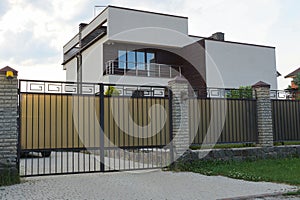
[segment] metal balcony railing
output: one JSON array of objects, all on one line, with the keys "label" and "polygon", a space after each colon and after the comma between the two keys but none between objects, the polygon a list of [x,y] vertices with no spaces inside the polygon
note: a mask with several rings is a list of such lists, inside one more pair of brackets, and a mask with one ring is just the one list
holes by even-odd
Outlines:
[{"label": "metal balcony railing", "polygon": [[153,63],[147,63],[129,62],[125,62],[113,60],[109,60],[111,61],[106,62],[106,68],[105,75],[124,75],[137,76],[152,77],[173,78],[177,76],[181,76],[181,66],[163,64]]}]

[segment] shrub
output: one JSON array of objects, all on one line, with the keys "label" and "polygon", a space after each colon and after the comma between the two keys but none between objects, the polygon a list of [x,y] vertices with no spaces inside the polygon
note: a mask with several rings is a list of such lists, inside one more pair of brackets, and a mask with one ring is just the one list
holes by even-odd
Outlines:
[{"label": "shrub", "polygon": [[298,90],[299,90],[300,82],[300,71],[299,74],[298,72],[296,76],[293,80],[293,82],[298,86]]},{"label": "shrub", "polygon": [[111,96],[119,96],[120,95],[120,91],[119,91],[113,86],[108,86],[107,90],[105,91],[104,95]]},{"label": "shrub", "polygon": [[253,97],[252,88],[251,86],[240,86],[239,89],[233,89],[229,91],[226,95],[227,98],[238,99],[251,99]]},{"label": "shrub", "polygon": [[1,173],[0,174],[0,186],[4,186],[9,185],[20,183],[20,178],[17,170],[7,169],[9,168],[3,168],[5,169],[0,169]]}]

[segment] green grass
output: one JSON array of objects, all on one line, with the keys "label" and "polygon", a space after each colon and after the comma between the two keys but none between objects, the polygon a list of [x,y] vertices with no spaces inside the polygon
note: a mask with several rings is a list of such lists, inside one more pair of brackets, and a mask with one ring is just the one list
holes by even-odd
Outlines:
[{"label": "green grass", "polygon": [[283,159],[271,159],[251,161],[195,161],[191,163],[178,163],[170,167],[171,170],[176,171],[189,171],[199,173],[206,175],[220,175],[238,179],[242,179],[252,181],[263,181],[283,183],[300,186],[300,158],[287,158]]},{"label": "green grass", "polygon": [[[243,144],[237,143],[235,144],[217,144],[212,148],[216,149],[220,149],[233,148],[238,148],[251,147],[255,147],[255,144],[251,143],[247,144]],[[189,147],[191,148],[190,149],[194,150],[203,149],[211,149],[212,147],[213,146],[205,145],[193,145]]]},{"label": "green grass", "polygon": [[[215,146],[209,145],[192,145],[191,144],[190,149],[194,150],[203,149],[212,149],[210,148],[217,149],[226,149],[235,148],[252,147],[256,147],[256,145],[255,143],[251,143],[245,144],[238,143],[234,144],[216,144]],[[274,146],[291,145],[300,145],[300,141],[288,141],[284,142],[274,142]]]},{"label": "green grass", "polygon": [[290,145],[300,145],[300,141],[286,141],[284,142],[275,142],[274,145],[275,146]]},{"label": "green grass", "polygon": [[291,192],[289,192],[285,194],[282,195],[286,196],[291,196],[300,195],[300,188],[299,190]]},{"label": "green grass", "polygon": [[[252,147],[256,147],[256,144],[252,143],[243,144],[241,143],[229,143],[227,144],[216,144],[216,145],[212,147],[211,145],[194,145],[190,146],[190,149],[194,150],[203,149],[211,149],[211,148],[215,149],[219,149],[236,148]],[[300,141],[286,141],[284,142],[276,142],[275,141],[274,146],[291,145],[300,145]]]},{"label": "green grass", "polygon": [[12,173],[8,170],[3,170],[2,172],[1,170],[0,179],[0,187],[3,186],[11,185],[20,183],[20,178],[18,173]]}]

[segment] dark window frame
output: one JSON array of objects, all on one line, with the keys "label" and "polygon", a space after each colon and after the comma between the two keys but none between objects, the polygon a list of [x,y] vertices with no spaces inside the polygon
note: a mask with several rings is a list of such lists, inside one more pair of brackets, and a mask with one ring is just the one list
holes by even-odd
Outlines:
[{"label": "dark window frame", "polygon": [[[155,51],[147,50],[148,49],[142,50],[137,50],[129,51],[126,49],[119,49],[118,52],[118,67],[119,69],[123,69],[130,70],[137,69],[141,71],[146,71],[148,70],[146,66],[148,64],[147,55],[149,54],[153,54],[154,58],[152,60],[154,59],[154,63],[156,63],[156,53]],[[144,54],[144,65],[143,69],[140,69],[138,66],[138,60],[137,56],[138,52],[143,52]],[[128,57],[128,53],[130,52],[134,52],[134,68],[128,68],[128,62],[129,64]],[[120,51],[126,52],[125,54],[125,66],[124,68],[120,68],[120,62],[124,62],[124,61],[120,61]],[[149,63],[151,63],[150,61]]]}]

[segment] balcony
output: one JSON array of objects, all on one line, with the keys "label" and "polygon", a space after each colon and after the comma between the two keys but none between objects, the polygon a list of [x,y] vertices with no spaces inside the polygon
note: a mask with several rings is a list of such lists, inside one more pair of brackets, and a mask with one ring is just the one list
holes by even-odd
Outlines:
[{"label": "balcony", "polygon": [[106,75],[122,75],[135,76],[148,77],[169,78],[173,78],[177,76],[181,76],[181,66],[163,64],[153,63],[145,63],[129,62],[125,62],[113,60],[111,60],[105,63],[106,71],[103,73]]}]

